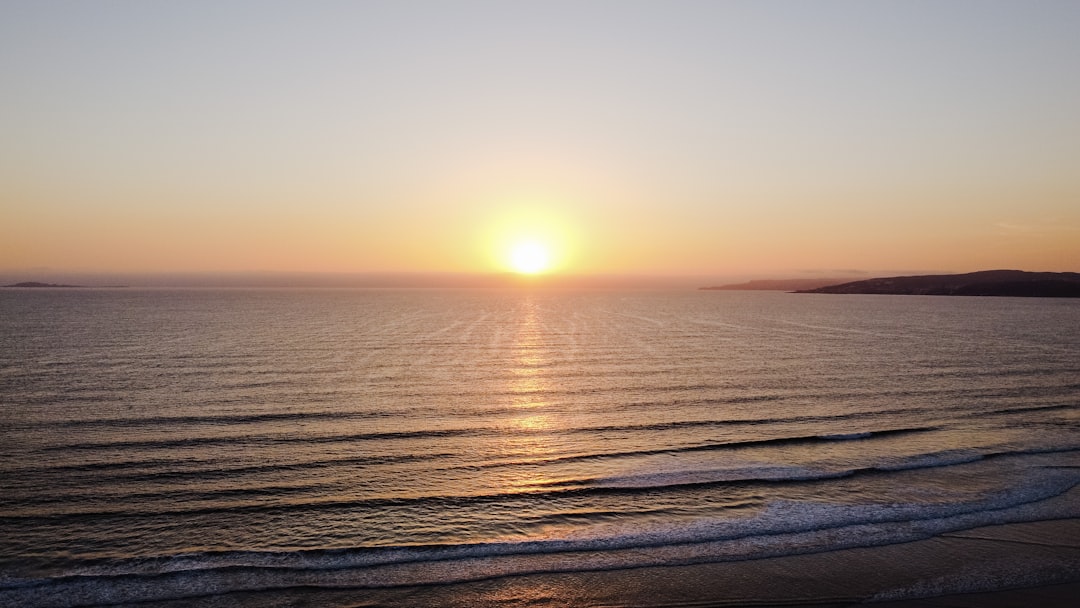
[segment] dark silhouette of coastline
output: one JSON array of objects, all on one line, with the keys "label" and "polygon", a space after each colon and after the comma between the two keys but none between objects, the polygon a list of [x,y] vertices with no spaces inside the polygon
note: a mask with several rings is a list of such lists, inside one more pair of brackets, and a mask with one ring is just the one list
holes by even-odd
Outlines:
[{"label": "dark silhouette of coastline", "polygon": [[778,279],[752,280],[742,283],[728,284],[716,286],[700,287],[699,290],[760,290],[781,291],[810,290],[854,280],[850,278],[797,278],[795,279]]},{"label": "dark silhouette of coastline", "polygon": [[889,277],[863,280],[810,289],[797,290],[797,293],[908,295],[992,296],[1080,298],[1080,273],[1031,272],[1015,270],[990,270],[961,274]]},{"label": "dark silhouette of coastline", "polygon": [[80,288],[85,286],[80,285],[62,284],[47,283],[41,282],[30,281],[26,282],[22,282],[13,284],[4,285],[1,287],[18,288]]}]

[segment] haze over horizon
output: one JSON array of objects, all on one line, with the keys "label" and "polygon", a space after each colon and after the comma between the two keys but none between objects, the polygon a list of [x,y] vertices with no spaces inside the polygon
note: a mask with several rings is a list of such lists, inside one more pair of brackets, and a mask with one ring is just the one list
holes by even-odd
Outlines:
[{"label": "haze over horizon", "polygon": [[1002,268],[1080,272],[1080,2],[441,2],[237,2],[5,2],[0,9],[0,133],[0,277],[273,273],[320,274],[392,273],[482,275],[521,274],[746,278],[957,272]]}]

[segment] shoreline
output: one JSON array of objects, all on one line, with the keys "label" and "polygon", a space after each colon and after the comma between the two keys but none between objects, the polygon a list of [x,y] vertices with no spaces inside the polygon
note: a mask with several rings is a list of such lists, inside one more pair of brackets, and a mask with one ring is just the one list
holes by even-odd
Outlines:
[{"label": "shoreline", "polygon": [[678,606],[847,605],[865,603],[902,608],[926,604],[929,598],[941,605],[951,605],[952,597],[972,593],[982,594],[982,601],[999,594],[1022,595],[1037,592],[1048,597],[1036,605],[1074,606],[1076,596],[1069,585],[1080,586],[1080,518],[987,526],[905,543],[751,560],[560,575],[527,575],[518,580],[494,581],[460,585],[458,589],[436,589],[377,605],[398,606],[427,604],[459,608],[470,606],[620,606],[646,608]]},{"label": "shoreline", "polygon": [[751,560],[566,573],[526,574],[444,585],[364,589],[298,588],[238,593],[137,604],[157,608],[246,606],[285,606],[314,605],[345,608],[401,608],[415,606],[436,606],[448,608],[584,608],[588,607],[657,608],[717,606],[846,606],[866,604],[886,608],[928,608],[1034,605],[1051,608],[1073,607],[1080,591],[1080,518],[1074,518],[984,526],[904,543]]}]

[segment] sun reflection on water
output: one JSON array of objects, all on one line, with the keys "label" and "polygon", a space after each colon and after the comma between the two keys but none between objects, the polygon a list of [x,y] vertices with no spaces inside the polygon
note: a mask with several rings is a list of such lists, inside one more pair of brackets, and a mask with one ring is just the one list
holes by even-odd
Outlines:
[{"label": "sun reflection on water", "polygon": [[539,431],[548,429],[552,424],[547,415],[532,415],[513,419],[514,424],[520,429],[524,431]]},{"label": "sun reflection on water", "polygon": [[[542,459],[555,453],[553,434],[559,427],[558,415],[547,410],[550,405],[548,397],[552,388],[546,370],[548,363],[546,338],[540,309],[532,298],[524,301],[511,354],[507,390],[511,400],[508,404],[511,414],[502,437],[502,451],[508,457],[516,459]],[[501,480],[506,489],[524,490],[550,484],[557,480],[539,472],[537,467],[514,467],[514,477]]]},{"label": "sun reflection on water", "polygon": [[512,352],[512,366],[510,370],[509,393],[515,397],[512,406],[522,408],[534,408],[546,405],[545,396],[550,390],[549,382],[545,375],[547,361],[543,327],[538,315],[538,308],[535,302],[531,299],[525,302]]}]

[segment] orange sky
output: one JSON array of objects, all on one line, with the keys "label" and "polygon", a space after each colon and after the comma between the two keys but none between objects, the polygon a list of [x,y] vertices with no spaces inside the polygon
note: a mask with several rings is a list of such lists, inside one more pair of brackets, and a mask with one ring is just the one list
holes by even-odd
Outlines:
[{"label": "orange sky", "polygon": [[0,271],[374,271],[502,272],[514,243],[527,238],[547,244],[554,273],[778,276],[810,272],[966,271],[993,268],[1080,271],[1080,42],[1080,5],[1073,3],[887,3],[634,3],[411,2],[267,6],[256,2],[192,5],[11,3],[0,21],[0,133]]}]

